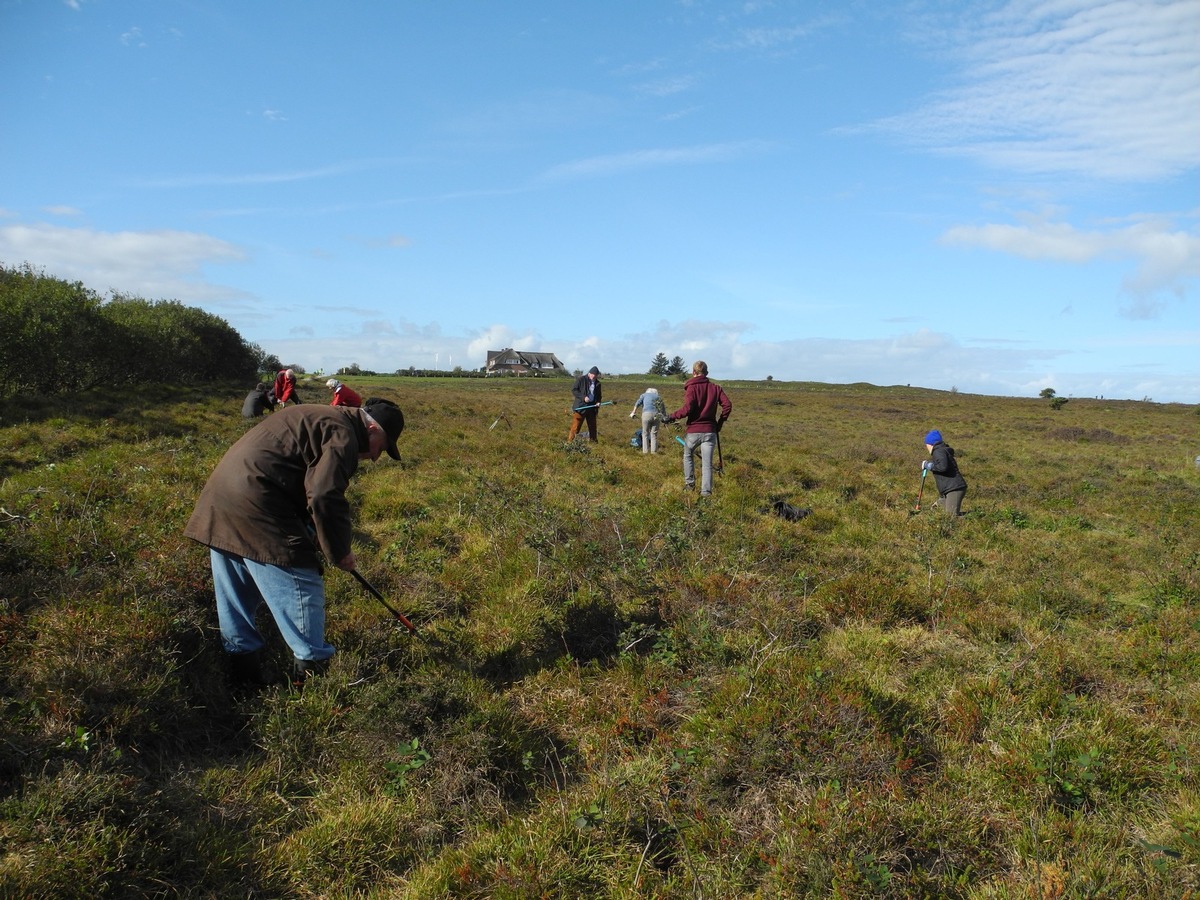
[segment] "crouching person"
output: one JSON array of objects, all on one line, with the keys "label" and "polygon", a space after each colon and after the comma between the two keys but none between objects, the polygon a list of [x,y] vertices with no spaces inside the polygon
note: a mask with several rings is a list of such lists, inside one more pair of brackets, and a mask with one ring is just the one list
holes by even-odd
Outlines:
[{"label": "crouching person", "polygon": [[353,571],[357,564],[351,545],[351,521],[346,489],[361,460],[377,460],[383,452],[398,460],[397,440],[405,426],[401,410],[392,402],[371,398],[360,408],[305,405],[285,408],[248,432],[224,454],[203,489],[183,534],[209,548],[219,623],[224,650],[229,654],[233,681],[244,684],[267,684],[274,681],[261,670],[260,655],[265,642],[254,621],[260,605],[265,603],[295,659],[293,682],[302,683],[307,676],[323,671],[336,650],[325,641],[325,600],[321,555],[342,570]]},{"label": "crouching person", "polygon": [[927,451],[931,458],[922,463],[923,470],[933,473],[939,494],[939,498],[935,503],[949,516],[956,518],[962,516],[961,506],[967,489],[967,484],[958,467],[954,450],[944,441],[940,431],[935,429],[927,433],[924,440]]}]

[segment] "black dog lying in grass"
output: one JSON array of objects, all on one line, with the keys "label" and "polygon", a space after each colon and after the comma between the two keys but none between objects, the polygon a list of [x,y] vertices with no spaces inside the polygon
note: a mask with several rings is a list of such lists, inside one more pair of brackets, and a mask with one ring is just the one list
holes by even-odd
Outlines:
[{"label": "black dog lying in grass", "polygon": [[798,507],[781,499],[773,499],[769,506],[761,508],[760,512],[765,513],[773,513],[786,520],[793,522],[798,521],[806,517],[812,513],[811,508],[804,508]]}]

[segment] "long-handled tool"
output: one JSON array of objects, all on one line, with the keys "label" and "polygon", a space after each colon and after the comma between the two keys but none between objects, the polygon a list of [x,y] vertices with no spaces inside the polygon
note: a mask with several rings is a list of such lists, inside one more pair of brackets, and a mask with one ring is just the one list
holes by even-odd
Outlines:
[{"label": "long-handled tool", "polygon": [[715,433],[715,441],[717,460],[716,471],[718,475],[723,475],[723,460],[721,452],[720,433],[718,429]]},{"label": "long-handled tool", "polygon": [[928,474],[929,469],[923,469],[920,481],[920,486],[916,503],[915,509],[910,511],[909,516],[919,514],[921,507],[921,503],[923,492],[924,483]]},{"label": "long-handled tool", "polygon": [[411,621],[391,605],[375,587],[369,583],[365,577],[356,569],[350,571],[357,581],[389,611],[397,621],[404,625],[411,634],[417,634],[417,630]]},{"label": "long-handled tool", "polygon": [[577,412],[609,405],[613,405],[616,401],[604,401],[604,402],[573,408],[573,411]]}]

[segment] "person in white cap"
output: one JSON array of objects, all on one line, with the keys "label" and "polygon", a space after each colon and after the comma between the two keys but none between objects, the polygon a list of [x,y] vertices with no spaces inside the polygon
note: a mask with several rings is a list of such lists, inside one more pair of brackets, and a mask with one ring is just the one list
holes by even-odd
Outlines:
[{"label": "person in white cap", "polygon": [[634,417],[641,408],[642,435],[641,448],[643,453],[658,453],[658,437],[659,423],[666,418],[666,410],[656,388],[650,387],[637,400],[630,414],[630,418]]},{"label": "person in white cap", "polygon": [[357,408],[362,406],[362,398],[358,393],[334,378],[330,378],[325,385],[333,392],[330,405]]}]

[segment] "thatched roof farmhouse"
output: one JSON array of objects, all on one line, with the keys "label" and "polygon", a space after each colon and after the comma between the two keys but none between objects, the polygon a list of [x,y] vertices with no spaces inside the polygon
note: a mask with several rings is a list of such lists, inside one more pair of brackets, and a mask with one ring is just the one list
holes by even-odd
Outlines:
[{"label": "thatched roof farmhouse", "polygon": [[508,348],[501,350],[488,352],[486,370],[487,376],[504,374],[517,375],[568,374],[566,367],[552,352],[540,352],[518,351]]}]

